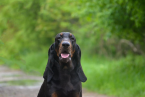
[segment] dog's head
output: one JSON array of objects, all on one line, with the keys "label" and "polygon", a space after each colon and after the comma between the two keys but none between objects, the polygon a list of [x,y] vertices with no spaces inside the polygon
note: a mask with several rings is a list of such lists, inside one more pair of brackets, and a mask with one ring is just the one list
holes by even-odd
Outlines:
[{"label": "dog's head", "polygon": [[58,34],[57,33],[55,40],[55,50],[57,54],[58,58],[59,56],[59,61],[63,63],[67,63],[71,61],[71,57],[72,58],[75,51],[76,41],[76,40],[73,34],[72,34],[68,32],[63,32]]},{"label": "dog's head", "polygon": [[62,65],[62,67],[71,68],[71,69],[75,69],[78,74],[77,76],[79,77],[80,81],[85,82],[87,79],[82,69],[80,61],[81,57],[81,52],[80,47],[76,44],[76,40],[73,34],[72,34],[68,32],[63,32],[58,34],[57,34],[55,38],[55,43],[53,43],[49,49],[48,54],[49,57],[47,65],[43,76],[46,81],[47,79],[47,82],[49,82],[53,76],[54,74],[54,73],[53,69],[52,69],[55,64],[55,66],[58,65]]}]

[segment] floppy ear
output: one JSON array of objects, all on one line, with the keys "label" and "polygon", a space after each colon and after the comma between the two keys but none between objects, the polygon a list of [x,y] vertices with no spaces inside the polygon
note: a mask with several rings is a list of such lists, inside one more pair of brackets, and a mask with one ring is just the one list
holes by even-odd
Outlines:
[{"label": "floppy ear", "polygon": [[76,54],[77,58],[76,56],[77,63],[76,61],[77,65],[77,73],[79,77],[79,79],[83,82],[84,82],[88,79],[87,78],[84,73],[80,62],[81,58],[81,51],[80,47],[76,44],[75,50],[76,48],[75,52],[76,50]]},{"label": "floppy ear", "polygon": [[56,45],[52,44],[49,49],[48,54],[48,58],[49,56],[46,68],[44,74],[43,73],[43,77],[48,83],[50,81],[53,76],[52,66],[54,65],[54,60],[55,62],[54,57],[55,50],[55,46]]}]

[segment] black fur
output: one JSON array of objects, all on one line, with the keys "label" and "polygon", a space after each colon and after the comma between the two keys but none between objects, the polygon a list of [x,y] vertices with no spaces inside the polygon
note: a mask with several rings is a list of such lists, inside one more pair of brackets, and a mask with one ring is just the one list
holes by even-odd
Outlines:
[{"label": "black fur", "polygon": [[[82,69],[80,61],[81,59],[81,51],[79,46],[74,42],[73,47],[75,50],[74,54],[73,52],[73,57],[72,57],[70,62],[66,63],[62,63],[59,61],[59,57],[57,56],[57,52],[55,50],[56,47],[58,47],[58,44],[56,43],[52,44],[50,48],[49,49],[48,54],[49,58],[48,61],[43,77],[44,77],[44,81],[41,87],[37,97],[82,97],[82,87],[81,82],[85,82],[87,79]],[[69,64],[71,68],[63,69],[63,66],[65,66]],[[64,32],[63,34],[65,34]]]}]

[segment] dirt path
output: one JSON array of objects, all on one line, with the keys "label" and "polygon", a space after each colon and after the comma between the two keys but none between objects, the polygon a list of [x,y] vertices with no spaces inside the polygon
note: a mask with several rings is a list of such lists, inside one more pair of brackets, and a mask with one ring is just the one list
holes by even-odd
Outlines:
[{"label": "dirt path", "polygon": [[[28,75],[24,73],[21,71],[12,70],[4,66],[0,66],[0,97],[37,97],[37,95],[43,80],[43,78],[38,76],[34,76]],[[99,95],[95,93],[87,92],[84,88],[83,91],[83,97],[108,97],[104,95]]]}]

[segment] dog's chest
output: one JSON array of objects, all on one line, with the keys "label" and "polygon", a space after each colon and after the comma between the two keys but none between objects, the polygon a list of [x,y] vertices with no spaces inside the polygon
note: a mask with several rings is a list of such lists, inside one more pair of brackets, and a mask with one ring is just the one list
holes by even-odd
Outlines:
[{"label": "dog's chest", "polygon": [[56,89],[61,89],[67,91],[75,90],[76,88],[79,84],[77,84],[81,82],[80,81],[78,77],[77,78],[77,74],[73,73],[69,74],[64,74],[54,75],[53,79],[52,83],[53,81],[52,86],[55,86]]},{"label": "dog's chest", "polygon": [[[58,83],[56,87],[52,87],[54,88],[49,90],[55,90],[53,91],[57,96],[58,97],[79,97],[80,91],[79,93],[80,87],[79,85],[81,84],[79,84],[75,85],[70,82],[64,83],[65,82],[61,82],[59,85]],[[77,87],[78,87],[78,88],[77,89]]]}]

